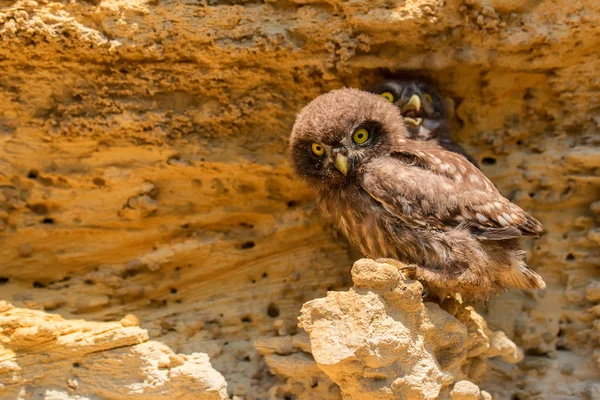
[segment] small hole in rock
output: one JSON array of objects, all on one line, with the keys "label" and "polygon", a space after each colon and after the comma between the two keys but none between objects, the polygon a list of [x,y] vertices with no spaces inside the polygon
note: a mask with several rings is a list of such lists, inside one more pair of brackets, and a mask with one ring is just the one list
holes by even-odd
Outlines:
[{"label": "small hole in rock", "polygon": [[569,261],[573,261],[575,260],[575,256],[573,254],[569,253],[566,257],[566,260]]},{"label": "small hole in rock", "polygon": [[41,222],[44,224],[54,224],[54,219],[49,217],[45,217],[47,218],[44,218]]},{"label": "small hole in rock", "polygon": [[319,384],[317,379],[316,378],[312,378],[314,379],[312,383],[311,381],[310,387],[313,388],[314,388],[318,387],[318,383]]},{"label": "small hole in rock", "polygon": [[487,165],[492,165],[496,164],[496,159],[492,157],[484,157],[482,160],[482,164]]},{"label": "small hole in rock", "polygon": [[45,288],[46,286],[46,285],[40,282],[36,281],[34,281],[32,286],[35,288]]},{"label": "small hole in rock", "polygon": [[8,283],[10,279],[7,277],[0,277],[0,284],[4,284]]},{"label": "small hole in rock", "polygon": [[519,146],[521,146],[523,144],[522,140],[517,140],[516,144]]},{"label": "small hole in rock", "polygon": [[134,269],[130,269],[132,270],[127,270],[120,274],[123,279],[128,279],[132,277],[134,277],[140,273],[141,272]]},{"label": "small hole in rock", "polygon": [[80,364],[76,362],[71,365],[75,368],[79,368],[80,366]]},{"label": "small hole in rock", "polygon": [[37,179],[39,176],[39,172],[37,170],[33,169],[28,172],[27,177],[30,179]]},{"label": "small hole in rock", "polygon": [[252,279],[251,282],[253,284],[257,283],[256,282],[256,279]]},{"label": "small hole in rock", "polygon": [[540,349],[532,348],[534,349],[529,349],[525,351],[525,355],[532,356],[546,356],[548,355],[547,351]]},{"label": "small hole in rock", "polygon": [[225,346],[229,345],[229,342],[227,341],[225,342],[224,343]]},{"label": "small hole in rock", "polygon": [[267,311],[267,315],[272,318],[275,318],[279,316],[280,315],[280,311],[277,305],[273,303],[270,303],[268,306]]},{"label": "small hole in rock", "polygon": [[42,203],[39,203],[35,204],[27,205],[28,208],[33,212],[38,215],[43,215],[48,213],[48,209],[46,205]]},{"label": "small hole in rock", "polygon": [[92,280],[88,279],[84,280],[84,283],[87,285],[94,285],[94,282]]},{"label": "small hole in rock", "polygon": [[255,243],[252,241],[248,241],[239,245],[239,248],[242,249],[250,249],[254,247],[255,247]]},{"label": "small hole in rock", "polygon": [[243,358],[243,361],[248,362],[250,361],[250,356],[247,356]]},{"label": "small hole in rock", "polygon": [[268,275],[265,271],[262,275],[262,278],[267,278],[268,276]]},{"label": "small hole in rock", "polygon": [[159,308],[167,306],[167,304],[168,304],[166,299],[161,300],[155,299],[150,299],[149,305],[154,308]]},{"label": "small hole in rock", "polygon": [[176,300],[175,301],[176,304],[180,304],[183,302],[179,299],[178,299]]},{"label": "small hole in rock", "polygon": [[223,318],[225,316],[223,315],[225,314],[221,313],[220,312],[219,317]]},{"label": "small hole in rock", "polygon": [[171,288],[170,291],[171,294],[175,294],[179,291],[175,288]]},{"label": "small hole in rock", "polygon": [[104,179],[99,177],[94,177],[92,181],[94,185],[99,186],[104,186],[106,182],[105,181]]},{"label": "small hole in rock", "polygon": [[287,202],[287,206],[288,208],[292,208],[296,206],[297,204],[297,202],[293,200]]},{"label": "small hole in rock", "polygon": [[188,229],[190,226],[190,224],[188,223],[181,225],[181,228],[186,229]]},{"label": "small hole in rock", "polygon": [[181,267],[177,266],[176,268],[175,266],[175,271],[180,271],[181,269]]},{"label": "small hole in rock", "polygon": [[245,316],[241,318],[241,322],[246,323],[250,323],[252,322],[252,318],[249,316]]},{"label": "small hole in rock", "polygon": [[531,192],[530,194],[529,192],[529,197],[532,198],[535,196],[535,193]]},{"label": "small hole in rock", "polygon": [[284,395],[283,399],[286,400],[295,400],[295,397],[291,395],[287,394],[289,395]]}]

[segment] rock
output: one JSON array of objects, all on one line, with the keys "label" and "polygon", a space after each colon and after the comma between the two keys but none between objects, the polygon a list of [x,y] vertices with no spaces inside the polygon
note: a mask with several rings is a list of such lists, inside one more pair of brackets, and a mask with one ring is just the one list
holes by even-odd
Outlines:
[{"label": "rock", "polygon": [[[452,387],[453,381],[472,375],[479,379],[485,371],[485,359],[502,355],[506,362],[517,363],[522,357],[516,346],[502,333],[489,330],[483,319],[472,308],[456,303],[451,305],[457,319],[434,303],[422,303],[422,284],[409,279],[395,267],[364,258],[354,264],[351,274],[356,285],[347,292],[328,292],[327,297],[307,302],[301,309],[300,325],[309,335],[312,354],[317,364],[341,389],[344,396],[363,399],[421,398],[426,399],[450,398],[455,399],[478,399],[480,394],[477,386],[468,381],[461,381]],[[475,362],[483,365],[479,369],[473,368]]]},{"label": "rock", "polygon": [[[522,373],[499,360],[488,361],[486,353],[497,347],[480,323],[464,313],[467,332],[489,336],[467,345],[466,378],[500,398],[585,398],[589,384],[600,380],[593,352],[598,346],[594,321],[600,318],[600,307],[588,299],[587,286],[596,279],[600,238],[598,191],[599,129],[600,12],[597,1],[455,0],[125,1],[14,0],[0,2],[0,296],[19,308],[30,307],[88,321],[118,321],[127,314],[135,315],[152,340],[160,341],[179,353],[211,353],[211,363],[227,379],[230,396],[264,399],[290,396],[298,399],[322,388],[272,375],[252,343],[259,337],[292,337],[293,351],[310,354],[310,344],[296,327],[301,305],[330,291],[345,291],[352,285],[348,268],[360,257],[318,212],[310,189],[296,178],[288,162],[287,141],[295,116],[306,103],[326,91],[344,86],[363,87],[387,77],[421,76],[439,86],[451,120],[451,136],[468,149],[497,188],[545,225],[543,236],[526,240],[528,264],[543,276],[549,288],[538,293],[508,292],[475,307],[493,333],[500,330],[526,352],[523,363],[559,353],[546,367]],[[69,391],[47,387],[48,396],[76,396],[82,382],[72,377]],[[563,357],[577,367],[572,376],[560,374]],[[325,388],[314,397],[330,396]],[[484,374],[480,384],[471,375]]]},{"label": "rock", "polygon": [[123,327],[138,326],[140,324],[139,320],[136,316],[132,314],[128,314],[120,320],[120,322]]},{"label": "rock", "polygon": [[264,356],[269,372],[279,377],[282,383],[276,385],[269,390],[271,398],[276,399],[291,397],[301,400],[308,399],[336,400],[341,399],[341,393],[339,387],[324,373],[320,370],[310,352],[308,344],[308,335],[304,331],[293,336],[275,337],[262,337],[257,339],[254,344],[257,350]]},{"label": "rock", "polygon": [[600,300],[600,281],[595,281],[591,283],[586,287],[586,289],[587,299],[592,302],[599,302]]},{"label": "rock", "polygon": [[121,323],[63,319],[58,315],[12,307],[6,303],[0,309],[0,360],[0,383],[3,398],[17,398],[26,393],[27,397],[70,398],[71,390],[76,390],[78,398],[95,397],[109,399],[129,398],[133,399],[160,398],[196,399],[211,400],[228,399],[225,378],[213,368],[207,355],[199,352],[179,357],[167,346],[159,342],[149,341],[147,331],[133,325],[138,319],[129,314]]},{"label": "rock", "polygon": [[481,395],[480,389],[474,384],[466,380],[461,380],[463,381],[456,382],[450,392],[450,400],[479,400]]}]

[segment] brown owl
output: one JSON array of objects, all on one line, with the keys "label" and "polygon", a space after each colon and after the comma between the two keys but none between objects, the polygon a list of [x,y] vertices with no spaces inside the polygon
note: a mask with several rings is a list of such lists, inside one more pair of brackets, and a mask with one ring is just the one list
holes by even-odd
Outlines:
[{"label": "brown owl", "polygon": [[474,160],[462,146],[451,139],[449,121],[442,97],[430,84],[415,80],[399,80],[391,79],[386,80],[367,89],[369,92],[377,94],[399,107],[404,118],[404,122],[411,139],[437,142],[444,149],[463,155],[477,167],[478,163]]},{"label": "brown owl", "polygon": [[415,266],[414,277],[427,284],[430,295],[441,298],[453,292],[461,293],[463,299],[484,300],[491,295],[508,288],[527,289],[546,287],[543,279],[526,265],[518,240],[522,236],[536,236],[543,231],[541,224],[519,207],[502,196],[484,175],[461,155],[442,149],[433,142],[410,140],[398,108],[379,96],[355,89],[339,89],[320,96],[307,105],[298,115],[290,139],[291,160],[295,170],[315,191],[321,209],[364,255],[371,258],[392,258]]}]

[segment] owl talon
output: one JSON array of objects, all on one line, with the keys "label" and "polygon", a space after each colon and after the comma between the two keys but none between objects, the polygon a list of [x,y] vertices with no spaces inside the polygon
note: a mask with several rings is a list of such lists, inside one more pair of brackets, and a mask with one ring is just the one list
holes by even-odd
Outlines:
[{"label": "owl talon", "polygon": [[385,263],[391,265],[395,267],[400,271],[405,270],[416,270],[418,266],[414,264],[408,264],[408,265],[403,263],[398,260],[390,258],[379,258],[375,260],[375,261],[379,263]]}]

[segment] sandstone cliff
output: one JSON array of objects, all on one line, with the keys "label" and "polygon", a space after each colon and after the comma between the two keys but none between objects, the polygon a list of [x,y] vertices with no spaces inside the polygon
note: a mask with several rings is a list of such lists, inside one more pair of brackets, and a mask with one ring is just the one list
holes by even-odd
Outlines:
[{"label": "sandstone cliff", "polygon": [[[529,264],[543,276],[549,287],[543,293],[506,293],[479,311],[491,332],[502,331],[525,352],[517,365],[493,359],[476,385],[498,398],[535,399],[599,398],[600,394],[600,288],[599,284],[600,242],[600,3],[596,0],[384,0],[146,1],[95,0],[87,1],[21,0],[0,2],[0,299],[10,302],[1,323],[0,397],[14,398],[14,387],[22,398],[45,395],[111,398],[114,386],[153,375],[163,386],[143,387],[141,396],[174,396],[204,382],[221,397],[220,374],[226,379],[228,395],[240,398],[310,398],[315,376],[327,383],[316,387],[337,398],[350,391],[312,359],[307,335],[296,324],[302,305],[331,291],[343,293],[352,285],[350,267],[359,256],[320,218],[308,189],[294,178],[287,163],[286,140],[296,112],[316,95],[344,85],[361,87],[384,76],[422,76],[436,83],[452,106],[455,137],[481,161],[482,168],[504,194],[541,220],[547,231],[540,239],[528,243]],[[85,370],[71,367],[82,357],[106,358],[118,354],[124,361],[123,369],[102,370],[94,387],[77,384],[80,392],[62,384]],[[47,349],[62,353],[60,362],[37,348],[42,342],[31,329],[44,319],[42,337],[56,341],[70,331],[87,341],[92,332],[124,332],[122,344],[96,337],[93,354],[68,340]],[[253,345],[257,337],[286,342],[288,356]],[[35,377],[44,362],[62,378],[60,385]],[[312,368],[310,378],[297,383],[289,364]],[[116,324],[130,313],[139,319],[140,328],[119,328]],[[158,366],[159,352],[174,361]],[[308,304],[332,308],[327,299]],[[179,376],[166,383],[163,373]]]}]

